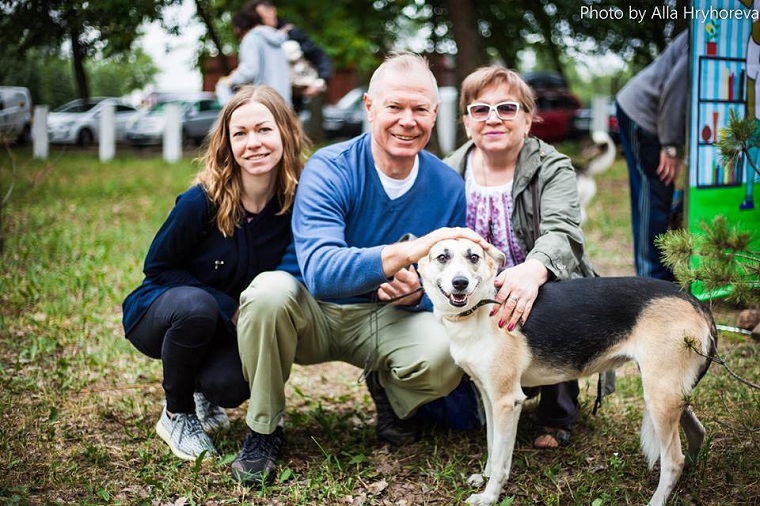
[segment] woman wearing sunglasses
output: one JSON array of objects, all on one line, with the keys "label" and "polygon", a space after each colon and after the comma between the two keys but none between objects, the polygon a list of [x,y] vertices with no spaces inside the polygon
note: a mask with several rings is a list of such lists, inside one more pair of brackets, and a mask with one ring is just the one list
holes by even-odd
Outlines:
[{"label": "woman wearing sunglasses", "polygon": [[[581,217],[574,169],[569,158],[530,134],[536,106],[531,87],[516,73],[499,65],[477,69],[463,81],[460,98],[460,111],[469,141],[443,160],[465,177],[467,204],[467,225],[507,254],[506,267],[497,278],[498,300],[504,302],[492,311],[491,316],[499,319],[499,326],[511,330],[528,319],[540,286],[549,281],[596,275],[584,251],[584,235],[580,227]],[[537,409],[533,445],[537,448],[555,448],[569,443],[572,428],[580,416],[577,380],[560,384],[540,387],[540,401]]]}]

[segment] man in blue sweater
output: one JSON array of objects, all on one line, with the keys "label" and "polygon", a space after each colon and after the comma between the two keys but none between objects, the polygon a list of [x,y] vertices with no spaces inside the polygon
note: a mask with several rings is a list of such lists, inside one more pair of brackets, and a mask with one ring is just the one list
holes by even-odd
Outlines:
[{"label": "man in blue sweater", "polygon": [[[418,437],[414,416],[419,408],[456,390],[461,392],[456,409],[469,410],[465,416],[477,417],[477,406],[472,389],[462,382],[462,373],[450,356],[445,331],[432,314],[413,264],[426,254],[434,243],[444,238],[465,237],[483,243],[479,236],[465,227],[465,190],[461,177],[424,149],[431,135],[439,104],[436,81],[425,59],[407,52],[389,58],[374,72],[364,99],[372,133],[317,151],[306,164],[296,197],[293,219],[294,244],[279,271],[259,274],[241,296],[237,339],[245,376],[252,391],[246,421],[251,430],[232,468],[233,477],[246,484],[261,483],[273,477],[284,436],[281,422],[285,407],[284,387],[293,363],[310,364],[339,360],[365,369],[368,387],[377,407],[377,436],[395,445],[409,444]],[[417,239],[398,242],[406,234],[413,234]],[[294,267],[293,249],[303,278]]]}]

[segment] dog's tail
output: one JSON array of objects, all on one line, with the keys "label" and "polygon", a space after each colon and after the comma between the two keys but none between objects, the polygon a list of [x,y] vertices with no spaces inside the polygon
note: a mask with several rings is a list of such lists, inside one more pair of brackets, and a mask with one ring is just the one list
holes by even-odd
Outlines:
[{"label": "dog's tail", "polygon": [[648,464],[650,470],[653,468],[660,456],[660,446],[651,417],[649,409],[645,407],[642,423],[640,437],[640,445]]},{"label": "dog's tail", "polygon": [[598,175],[604,172],[610,168],[614,162],[616,157],[616,145],[608,133],[603,131],[595,131],[591,133],[592,141],[599,150],[599,154],[595,156],[587,163],[586,170],[589,175]]}]

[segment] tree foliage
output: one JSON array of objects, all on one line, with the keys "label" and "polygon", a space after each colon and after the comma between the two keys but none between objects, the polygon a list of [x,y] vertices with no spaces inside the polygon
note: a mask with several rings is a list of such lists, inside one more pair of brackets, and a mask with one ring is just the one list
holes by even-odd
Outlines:
[{"label": "tree foliage", "polygon": [[70,54],[79,95],[84,98],[91,94],[84,63],[98,54],[107,57],[128,53],[140,33],[138,29],[143,22],[160,18],[162,9],[182,0],[0,0],[0,46],[22,52],[32,49],[43,49],[58,53],[66,45]]},{"label": "tree foliage", "polygon": [[[387,52],[394,49],[405,49],[451,56],[459,81],[477,66],[494,61],[519,69],[527,53],[533,56],[539,68],[558,71],[573,79],[576,67],[582,66],[582,55],[618,55],[630,64],[627,73],[634,72],[651,61],[686,24],[685,20],[654,16],[654,9],[679,11],[689,0],[642,0],[633,6],[622,0],[609,0],[601,4],[595,0],[380,0],[275,0],[280,16],[301,27],[331,57],[335,67],[356,70],[361,77],[367,77]],[[140,33],[139,27],[146,21],[160,20],[168,32],[179,35],[182,27],[163,17],[163,7],[180,4],[180,0],[0,0],[0,48],[23,53],[31,49],[70,56],[78,95],[91,95],[84,62],[130,54]],[[231,31],[230,16],[243,6],[247,0],[192,0],[196,7],[197,17],[206,27],[206,35],[198,41],[199,57],[234,52],[238,43]],[[620,11],[624,14],[619,20],[580,13],[583,7]],[[627,12],[632,7],[649,12],[644,22],[632,18]],[[613,79],[605,82],[613,95],[621,83]]]}]

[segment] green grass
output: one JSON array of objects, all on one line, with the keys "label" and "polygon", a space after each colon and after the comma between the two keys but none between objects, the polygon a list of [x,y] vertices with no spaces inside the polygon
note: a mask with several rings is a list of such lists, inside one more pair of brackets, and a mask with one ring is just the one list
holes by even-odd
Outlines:
[{"label": "green grass", "polygon": [[[96,153],[51,151],[50,161],[31,161],[28,149],[16,151],[19,178],[2,220],[5,248],[0,260],[0,501],[5,504],[150,505],[179,504],[202,505],[255,504],[296,505],[351,504],[430,505],[459,504],[472,492],[465,479],[484,464],[485,433],[430,431],[422,441],[393,452],[374,439],[373,405],[364,385],[356,383],[359,371],[340,363],[295,368],[288,388],[287,439],[278,480],[264,490],[242,488],[229,477],[229,467],[245,434],[244,407],[230,411],[232,428],[214,438],[222,457],[212,462],[190,463],[177,460],[153,431],[162,400],[160,364],[139,354],[122,336],[120,301],[142,279],[141,266],[147,247],[178,193],[188,186],[197,167],[188,161],[172,165],[150,156],[126,154],[109,163],[99,163]],[[641,410],[640,385],[633,366],[621,369],[617,389],[596,417],[591,415],[596,385],[584,382],[583,415],[569,448],[554,452],[540,452],[530,448],[530,402],[520,425],[512,475],[501,501],[502,505],[596,505],[644,504],[656,487],[657,471],[649,472],[637,446]],[[694,409],[707,428],[708,438],[695,470],[681,478],[671,502],[676,505],[760,504],[760,396],[714,365],[693,396]],[[598,180],[599,192],[591,207],[586,230],[590,255],[601,274],[631,274],[628,198],[624,163],[620,161]],[[760,348],[750,340],[727,334],[721,336],[720,351],[737,373],[760,384]],[[9,184],[9,157],[0,157],[0,189],[3,195]],[[715,313],[723,323],[733,324],[733,308],[718,307]]]}]

